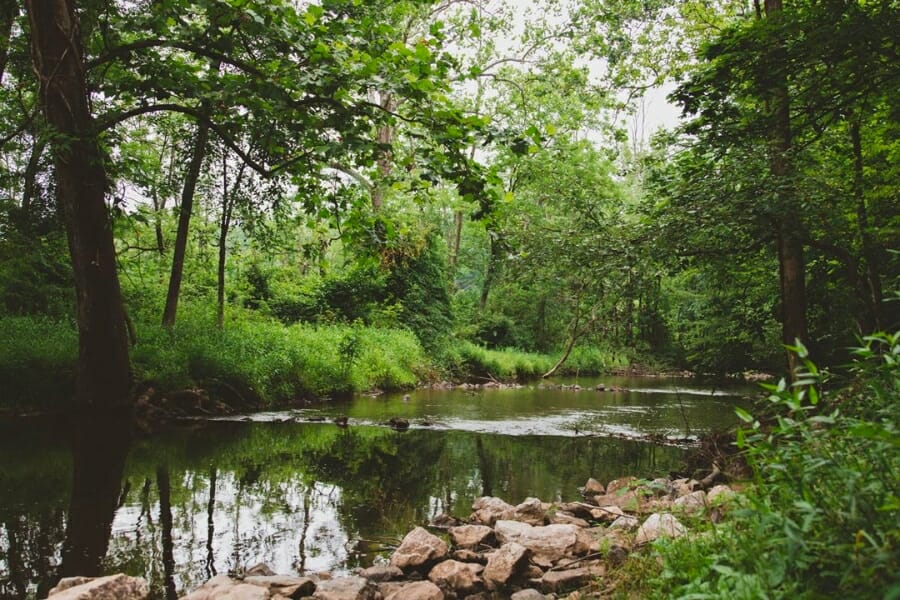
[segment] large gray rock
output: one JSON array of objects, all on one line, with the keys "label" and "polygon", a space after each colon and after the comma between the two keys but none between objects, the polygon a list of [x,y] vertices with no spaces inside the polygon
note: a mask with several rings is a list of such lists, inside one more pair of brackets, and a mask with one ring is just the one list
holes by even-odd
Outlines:
[{"label": "large gray rock", "polygon": [[116,574],[104,577],[92,578],[79,577],[63,579],[48,595],[55,600],[145,600],[149,594],[149,587],[145,579],[120,574]]},{"label": "large gray rock", "polygon": [[390,560],[390,565],[399,568],[404,571],[423,569],[438,561],[442,560],[448,556],[449,548],[446,542],[440,538],[430,533],[422,527],[417,527],[406,535],[401,544],[393,554]]},{"label": "large gray rock", "polygon": [[515,507],[516,508],[512,519],[533,525],[544,525],[547,515],[541,501],[536,498],[527,498],[525,501]]},{"label": "large gray rock", "polygon": [[464,525],[450,528],[448,532],[455,547],[463,549],[470,549],[478,547],[482,545],[492,545],[494,541],[494,532],[490,527],[483,525]]},{"label": "large gray rock", "polygon": [[504,586],[516,577],[527,564],[529,550],[523,545],[513,542],[505,544],[495,551],[489,554],[487,565],[482,573],[487,589],[497,589]]},{"label": "large gray rock", "polygon": [[558,524],[535,527],[522,522],[501,520],[495,524],[495,533],[501,543],[515,542],[524,546],[533,553],[535,561],[539,564],[546,565],[551,564],[566,556],[578,556],[588,553],[593,539],[591,535],[581,528],[573,525],[566,525]]},{"label": "large gray rock", "polygon": [[255,585],[267,589],[271,595],[279,594],[283,596],[292,598],[312,595],[317,586],[315,581],[308,577],[298,577],[273,575],[274,576],[246,576],[243,581],[246,584]]},{"label": "large gray rock", "polygon": [[386,600],[444,600],[445,596],[441,589],[433,583],[429,581],[420,581],[404,585],[386,597]]},{"label": "large gray rock", "polygon": [[693,515],[702,513],[705,509],[707,504],[707,493],[701,490],[698,490],[682,496],[675,500],[674,505],[675,510],[680,511],[688,515]]},{"label": "large gray rock", "polygon": [[548,596],[532,588],[526,588],[515,593],[510,596],[510,600],[547,600]]},{"label": "large gray rock", "polygon": [[319,582],[316,590],[312,597],[316,600],[375,600],[377,589],[369,580],[358,576],[353,576],[349,577],[342,577]]},{"label": "large gray rock", "polygon": [[467,563],[451,560],[447,560],[433,567],[429,573],[428,579],[439,586],[452,588],[459,594],[474,592],[484,584],[480,576],[486,567],[479,564]]},{"label": "large gray rock", "polygon": [[661,537],[679,537],[687,533],[687,529],[678,521],[676,517],[668,513],[654,513],[648,517],[638,530],[635,539],[635,545],[642,545],[653,541]]},{"label": "large gray rock", "polygon": [[469,519],[471,522],[491,526],[499,519],[510,519],[514,517],[515,513],[515,507],[496,497],[482,497],[475,500],[473,504],[473,512]]}]

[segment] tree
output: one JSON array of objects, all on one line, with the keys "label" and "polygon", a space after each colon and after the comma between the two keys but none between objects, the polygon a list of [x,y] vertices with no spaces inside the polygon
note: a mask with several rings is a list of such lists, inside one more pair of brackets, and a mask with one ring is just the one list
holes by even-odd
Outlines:
[{"label": "tree", "polygon": [[56,194],[64,214],[76,287],[76,315],[79,332],[79,352],[76,401],[80,404],[99,407],[120,405],[128,402],[131,382],[126,323],[117,273],[110,218],[105,201],[107,182],[104,154],[101,150],[93,117],[89,108],[86,84],[83,78],[83,50],[76,6],[72,0],[55,0],[44,2],[26,1],[29,20],[34,64],[39,79],[41,109],[52,130],[51,146],[54,154]]}]

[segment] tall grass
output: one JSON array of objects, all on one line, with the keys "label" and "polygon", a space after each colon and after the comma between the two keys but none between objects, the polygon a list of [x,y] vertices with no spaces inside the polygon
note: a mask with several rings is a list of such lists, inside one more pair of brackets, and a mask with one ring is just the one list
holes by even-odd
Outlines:
[{"label": "tall grass", "polygon": [[26,409],[31,408],[46,409],[57,406],[73,392],[78,343],[76,329],[73,322],[38,316],[0,316],[0,409]]}]

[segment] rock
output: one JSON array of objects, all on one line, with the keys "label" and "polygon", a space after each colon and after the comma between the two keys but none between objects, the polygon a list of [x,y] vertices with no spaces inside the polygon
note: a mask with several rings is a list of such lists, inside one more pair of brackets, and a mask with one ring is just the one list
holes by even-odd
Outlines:
[{"label": "rock", "polygon": [[149,594],[149,586],[145,579],[120,574],[110,575],[110,576],[94,578],[76,577],[61,580],[59,584],[48,593],[55,600],[145,600]]},{"label": "rock", "polygon": [[429,581],[421,581],[410,583],[403,586],[386,597],[385,600],[444,600],[445,596],[443,592],[433,583]]},{"label": "rock", "polygon": [[609,553],[612,548],[620,547],[629,552],[633,545],[632,537],[634,537],[622,528],[610,529],[612,528],[597,528],[600,530],[592,530],[596,536],[595,541],[591,548],[591,552],[601,552],[605,554]]},{"label": "rock", "polygon": [[316,600],[376,600],[376,587],[365,578],[357,576],[337,578],[320,582],[315,592],[312,597]]},{"label": "rock", "polygon": [[482,573],[483,578],[488,589],[496,589],[504,586],[518,575],[520,571],[527,565],[529,550],[521,544],[513,542],[505,544],[495,551],[489,554],[487,565]]},{"label": "rock", "polygon": [[636,528],[639,526],[639,522],[638,518],[630,515],[624,515],[619,517],[609,525],[609,529],[616,529],[631,530]]},{"label": "rock", "polygon": [[568,524],[583,528],[587,528],[591,525],[586,520],[582,519],[563,511],[560,511],[555,513],[551,519],[551,524]]},{"label": "rock", "polygon": [[641,497],[633,490],[618,489],[616,492],[594,497],[594,503],[598,506],[608,507],[609,506],[616,506],[625,511],[632,512],[636,512],[640,509],[641,503]]},{"label": "rock", "polygon": [[591,516],[596,521],[609,523],[626,514],[619,506],[613,505],[603,506],[591,510]]},{"label": "rock", "polygon": [[245,571],[245,577],[250,576],[273,576],[277,574],[268,566],[264,563],[259,563]]},{"label": "rock", "polygon": [[391,428],[400,431],[404,431],[409,429],[410,424],[408,420],[404,418],[398,417],[393,417],[389,420],[388,424]]},{"label": "rock", "polygon": [[672,481],[672,487],[676,498],[689,494],[699,488],[700,484],[699,482],[693,479],[683,479],[685,478]]},{"label": "rock", "polygon": [[276,575],[272,576],[253,576],[245,577],[243,581],[246,584],[254,585],[268,589],[271,595],[279,594],[288,598],[307,596],[312,595],[316,588],[316,582],[312,579],[308,577],[303,577],[281,576]]},{"label": "rock", "polygon": [[623,565],[627,559],[629,552],[624,548],[620,546],[613,546],[607,551],[606,558],[608,564],[613,567],[619,567]]},{"label": "rock", "polygon": [[642,545],[653,541],[661,537],[679,537],[687,532],[686,528],[670,513],[654,513],[648,517],[638,530],[635,539],[635,545]]},{"label": "rock", "polygon": [[590,567],[584,567],[562,570],[554,570],[546,572],[541,579],[541,587],[544,592],[560,592],[582,587],[590,582],[594,579],[605,575],[605,568],[598,564]]},{"label": "rock", "polygon": [[586,519],[592,519],[591,510],[596,506],[579,502],[571,502],[569,503],[562,503],[558,505],[558,509],[567,513],[569,513],[579,518]]},{"label": "rock", "polygon": [[414,570],[427,567],[434,563],[447,557],[450,550],[446,542],[421,527],[417,527],[406,535],[401,544],[393,554],[390,560],[390,565],[399,568],[404,571]]},{"label": "rock", "polygon": [[429,526],[438,528],[447,529],[462,525],[463,521],[451,515],[447,515],[446,513],[442,513],[429,522]]},{"label": "rock", "polygon": [[185,596],[180,600],[270,600],[270,591],[264,587],[236,581],[224,575],[220,575],[211,579],[189,594]]},{"label": "rock", "polygon": [[485,567],[479,564],[465,563],[452,560],[448,560],[438,564],[429,572],[428,579],[441,587],[448,586],[458,593],[467,593],[477,591],[484,583],[480,576]]},{"label": "rock", "polygon": [[579,556],[585,554],[589,551],[593,538],[581,528],[571,525],[561,525],[557,524],[537,527],[515,521],[500,520],[495,524],[495,533],[499,541],[504,544],[514,542],[523,545],[531,551],[538,564],[551,564],[566,556]]},{"label": "rock", "polygon": [[585,484],[584,489],[584,495],[601,495],[606,493],[605,487],[597,480],[593,478],[589,478]]},{"label": "rock", "polygon": [[547,600],[547,596],[537,590],[531,588],[527,588],[519,591],[515,593],[510,596],[510,600]]},{"label": "rock", "polygon": [[670,494],[672,490],[672,486],[670,480],[666,478],[655,478],[648,484],[642,487],[650,494],[658,497]]},{"label": "rock", "polygon": [[546,512],[540,500],[536,498],[528,498],[523,502],[516,506],[513,518],[516,520],[533,525],[544,525],[546,520]]},{"label": "rock", "polygon": [[402,570],[397,567],[388,565],[375,565],[361,571],[359,575],[369,580],[376,582],[383,582],[402,579],[403,575]]},{"label": "rock", "polygon": [[477,499],[473,504],[473,513],[470,517],[470,522],[493,526],[498,519],[512,519],[515,513],[515,507],[496,497],[482,497]]},{"label": "rock", "polygon": [[675,500],[674,507],[684,513],[690,515],[702,513],[705,510],[707,502],[707,493],[701,490],[682,496]]},{"label": "rock", "polygon": [[472,562],[481,564],[485,564],[487,560],[484,555],[468,549],[460,549],[452,552],[452,559],[462,562]]},{"label": "rock", "polygon": [[718,505],[727,502],[735,497],[736,493],[727,485],[717,485],[711,488],[707,494],[707,501],[712,505]]},{"label": "rock", "polygon": [[492,545],[494,542],[494,532],[490,527],[482,525],[464,525],[450,528],[448,532],[452,542],[455,547],[463,549],[468,549],[475,548],[482,545]]},{"label": "rock", "polygon": [[605,493],[609,495],[613,494],[619,490],[626,489],[626,490],[630,488],[632,483],[636,481],[636,477],[629,476],[612,480],[612,481],[607,484]]},{"label": "rock", "polygon": [[390,582],[381,582],[377,584],[378,592],[381,598],[383,599],[388,597],[409,583],[408,581],[392,581]]}]

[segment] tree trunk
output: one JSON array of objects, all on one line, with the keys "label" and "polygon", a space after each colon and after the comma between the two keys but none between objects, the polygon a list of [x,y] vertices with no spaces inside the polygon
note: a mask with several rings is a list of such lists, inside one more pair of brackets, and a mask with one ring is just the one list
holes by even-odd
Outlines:
[{"label": "tree trunk", "polygon": [[162,465],[157,468],[157,483],[159,494],[159,508],[160,512],[159,519],[162,528],[161,537],[165,596],[166,600],[177,600],[177,594],[174,576],[174,569],[175,565],[174,556],[173,537],[172,533],[173,527],[173,520],[171,506],[171,489],[168,465]]},{"label": "tree trunk", "polygon": [[867,282],[865,289],[861,290],[867,305],[870,316],[867,320],[867,330],[863,330],[862,334],[869,334],[883,327],[881,308],[883,295],[881,281],[869,228],[868,212],[864,192],[864,166],[862,148],[860,117],[856,116],[851,119],[850,126],[850,131],[854,160],[854,179],[853,186],[857,217],[857,225],[861,251],[865,266],[866,272],[862,280]]},{"label": "tree trunk", "polygon": [[18,2],[15,0],[0,0],[0,83],[2,83],[9,57],[9,51],[12,28],[14,22],[19,13]]},{"label": "tree trunk", "polygon": [[[772,41],[776,47],[774,52],[775,64],[772,73],[773,84],[767,95],[771,113],[771,124],[769,133],[770,155],[770,170],[778,190],[778,210],[776,216],[776,239],[779,264],[782,328],[782,342],[787,345],[793,345],[798,341],[807,346],[809,342],[807,329],[804,250],[800,232],[801,220],[796,205],[796,191],[791,180],[793,170],[790,157],[792,149],[792,135],[790,117],[790,101],[786,71],[789,59],[783,40],[779,37]],[[782,0],[765,0],[764,7],[766,18],[779,18],[782,10]],[[788,365],[792,378],[798,365],[796,353],[788,352]]]},{"label": "tree trunk", "polygon": [[221,330],[224,326],[225,283],[227,252],[227,236],[229,231],[235,199],[234,197],[237,192],[244,174],[246,163],[242,162],[235,181],[229,194],[227,182],[227,174],[226,153],[223,157],[223,195],[222,214],[218,244],[217,291],[217,327]]},{"label": "tree trunk", "polygon": [[[393,156],[390,147],[392,145],[395,135],[395,127],[385,124],[378,128],[377,135],[377,143],[386,147],[379,151],[379,156],[377,160],[377,165],[381,178],[385,179],[390,176],[392,169],[392,160]],[[375,181],[373,186],[371,202],[374,211],[379,211],[383,205],[384,193],[384,181]],[[397,105],[391,93],[383,93],[380,104],[385,111],[394,111]]]},{"label": "tree trunk", "polygon": [[452,250],[450,258],[450,273],[451,277],[455,278],[457,266],[458,265],[461,240],[461,236],[464,218],[463,212],[457,209],[454,213],[454,230],[451,245]]},{"label": "tree trunk", "polygon": [[209,125],[204,121],[199,121],[190,163],[182,191],[178,225],[173,253],[173,261],[162,322],[163,326],[170,329],[175,326],[177,309],[181,285],[191,217],[196,186],[206,154],[209,135]]},{"label": "tree trunk", "polygon": [[109,407],[128,404],[131,384],[126,326],[117,271],[111,223],[105,200],[107,174],[89,106],[83,73],[82,50],[77,16],[73,0],[27,0],[25,4],[30,24],[34,66],[40,80],[40,99],[46,120],[57,134],[52,141],[58,202],[63,209],[76,287],[76,317],[79,333],[79,355],[77,375],[76,400],[80,405]]}]

